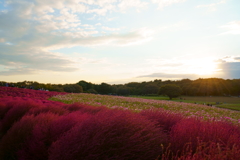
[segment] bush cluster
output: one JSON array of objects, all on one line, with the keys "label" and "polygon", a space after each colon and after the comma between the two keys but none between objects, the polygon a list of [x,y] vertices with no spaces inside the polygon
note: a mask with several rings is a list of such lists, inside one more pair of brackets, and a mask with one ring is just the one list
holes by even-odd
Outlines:
[{"label": "bush cluster", "polygon": [[10,96],[4,98],[0,98],[0,160],[30,160],[34,159],[43,160],[65,160],[74,159],[99,160],[103,159],[110,160],[183,160],[202,160],[206,159],[217,160],[235,160],[240,159],[240,128],[228,122],[220,121],[205,121],[195,118],[186,118],[179,114],[174,114],[162,109],[156,109],[144,110],[138,113],[127,110],[111,109],[103,106],[97,107],[79,103],[69,104],[38,99],[31,99],[27,97],[23,97],[13,98]]}]

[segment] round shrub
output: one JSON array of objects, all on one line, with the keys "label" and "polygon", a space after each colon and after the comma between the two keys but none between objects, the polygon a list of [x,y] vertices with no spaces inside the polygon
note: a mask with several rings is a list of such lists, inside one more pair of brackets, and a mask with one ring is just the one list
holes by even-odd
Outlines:
[{"label": "round shrub", "polygon": [[209,147],[210,144],[219,144],[221,149],[228,148],[233,148],[234,146],[240,149],[240,130],[238,127],[231,124],[227,122],[219,121],[203,121],[199,119],[191,118],[187,119],[184,119],[175,125],[172,129],[170,135],[170,141],[172,145],[171,147],[172,151],[181,153],[181,152],[185,150],[186,146],[190,146],[193,151],[193,154],[197,149],[198,147],[204,143],[205,147]]},{"label": "round shrub", "polygon": [[148,119],[156,123],[157,126],[163,128],[164,131],[168,133],[170,132],[172,127],[182,119],[183,119],[183,116],[179,114],[174,113],[161,109],[149,109],[147,110],[142,110],[140,113],[141,115],[146,117]]},{"label": "round shrub", "polygon": [[87,119],[69,131],[51,146],[49,151],[50,153],[49,159],[52,160],[85,159],[91,160],[100,159],[114,159],[129,160],[138,159],[145,160],[154,159],[161,154],[161,149],[160,145],[166,143],[167,137],[165,133],[160,129],[155,127],[155,124],[148,120],[144,117],[138,114],[129,111],[113,110],[103,110],[98,113],[91,118]]},{"label": "round shrub", "polygon": [[10,108],[6,114],[4,116],[1,122],[0,131],[2,134],[6,133],[8,129],[10,129],[13,124],[19,120],[32,108],[39,107],[39,104],[38,104],[33,101],[15,100],[17,101],[12,101],[6,104],[6,106]]},{"label": "round shrub", "polygon": [[100,107],[87,105],[85,104],[78,103],[74,103],[74,104],[64,106],[64,108],[65,108],[71,112],[72,111],[80,111],[84,113],[95,114],[103,110],[109,109],[107,107],[101,106]]},{"label": "round shrub", "polygon": [[[30,137],[32,136],[32,132],[35,126],[38,125],[42,124],[42,125],[47,123],[51,120],[57,118],[57,115],[51,114],[53,113],[49,113],[47,114],[41,114],[35,117],[32,115],[27,115],[13,125],[9,130],[2,138],[0,142],[0,159],[3,160],[11,160],[20,159],[17,153],[17,151],[21,149],[22,147],[26,147],[28,144],[27,142]],[[32,159],[36,159],[37,155],[34,155],[36,156]]]}]

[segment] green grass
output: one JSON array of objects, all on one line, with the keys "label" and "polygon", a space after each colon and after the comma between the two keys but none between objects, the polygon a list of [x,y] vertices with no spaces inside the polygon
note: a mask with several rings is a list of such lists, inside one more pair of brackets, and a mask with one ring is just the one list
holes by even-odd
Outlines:
[{"label": "green grass", "polygon": [[[224,108],[234,110],[240,111],[240,98],[238,97],[229,97],[211,96],[205,97],[207,96],[182,96],[178,98],[174,98],[170,101],[181,102],[189,103],[200,104],[206,104],[204,105],[210,104],[220,108]],[[159,96],[155,95],[157,96],[130,96],[132,97],[148,99],[159,100],[169,100],[169,98],[164,96]]]},{"label": "green grass", "polygon": [[240,111],[240,104],[220,104],[222,105],[217,105],[217,107],[222,108],[224,108],[234,110]]},{"label": "green grass", "polygon": [[[157,109],[162,109],[172,113],[176,113],[188,117],[198,117],[202,119],[211,120],[223,120],[229,121],[235,124],[240,125],[240,116],[239,111],[231,110],[225,106],[224,108],[206,106],[199,103],[198,104],[194,104],[192,99],[185,97],[182,101],[188,102],[190,103],[178,102],[173,101],[181,101],[181,99],[176,98],[171,101],[169,101],[167,97],[151,96],[144,96],[126,97],[120,96],[100,95],[82,93],[78,94],[74,94],[58,95],[49,99],[53,100],[71,104],[75,102],[95,106],[105,106],[111,108],[116,108],[126,110],[130,110],[136,112],[140,112],[141,110],[159,108]],[[198,96],[194,98],[199,98]]]}]

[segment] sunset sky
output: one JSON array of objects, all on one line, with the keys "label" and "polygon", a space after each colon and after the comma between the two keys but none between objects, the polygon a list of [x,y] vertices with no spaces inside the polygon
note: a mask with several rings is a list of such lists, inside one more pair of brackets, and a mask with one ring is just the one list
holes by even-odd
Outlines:
[{"label": "sunset sky", "polygon": [[0,0],[0,81],[14,82],[25,81],[36,81],[42,83],[75,83],[81,80],[98,84],[102,82],[113,84],[123,84],[129,82],[139,82],[157,79],[167,80],[208,78],[214,77],[228,79],[240,79],[240,0]]}]

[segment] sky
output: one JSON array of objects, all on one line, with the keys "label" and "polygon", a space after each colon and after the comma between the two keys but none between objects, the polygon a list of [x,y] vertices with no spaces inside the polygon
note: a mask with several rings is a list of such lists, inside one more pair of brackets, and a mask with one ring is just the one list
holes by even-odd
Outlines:
[{"label": "sky", "polygon": [[155,79],[172,80],[207,78],[240,79],[240,0],[234,0],[112,0],[0,0],[0,81],[12,82],[29,81],[36,81],[42,83],[64,84],[69,83],[76,83],[81,80],[98,84],[103,82],[111,84],[121,84],[132,82],[150,81]]}]

